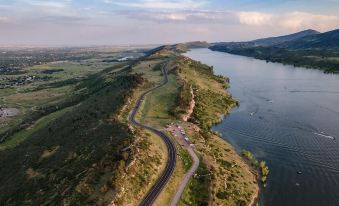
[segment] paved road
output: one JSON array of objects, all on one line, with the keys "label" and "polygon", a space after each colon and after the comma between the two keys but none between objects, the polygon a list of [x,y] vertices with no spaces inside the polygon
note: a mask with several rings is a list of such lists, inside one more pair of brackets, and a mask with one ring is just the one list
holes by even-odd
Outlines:
[{"label": "paved road", "polygon": [[193,163],[191,167],[184,177],[171,201],[170,206],[176,206],[179,202],[182,194],[185,188],[195,173],[199,166],[200,161],[189,142],[184,139],[186,135],[182,134],[181,131],[182,129],[175,125],[173,125],[168,128],[168,129],[176,138],[179,143],[187,150],[191,157],[193,161]]},{"label": "paved road", "polygon": [[186,174],[184,178],[178,188],[176,193],[173,198],[170,204],[170,206],[176,206],[179,202],[182,194],[186,186],[189,182],[192,177],[195,173],[198,168],[199,164],[199,159],[195,152],[194,151],[190,146],[187,150],[192,158],[193,160],[193,164],[189,171]]},{"label": "paved road", "polygon": [[138,206],[148,206],[152,205],[169,180],[173,173],[176,163],[176,149],[175,145],[172,141],[171,138],[161,131],[149,126],[142,124],[135,119],[135,117],[146,95],[154,90],[159,88],[163,86],[168,83],[168,78],[167,73],[166,64],[161,68],[165,78],[162,84],[149,90],[145,92],[138,98],[137,103],[130,116],[129,117],[129,122],[135,125],[148,130],[157,135],[162,139],[167,147],[168,153],[168,160],[165,167],[164,171],[153,186],[148,192],[144,198]]}]

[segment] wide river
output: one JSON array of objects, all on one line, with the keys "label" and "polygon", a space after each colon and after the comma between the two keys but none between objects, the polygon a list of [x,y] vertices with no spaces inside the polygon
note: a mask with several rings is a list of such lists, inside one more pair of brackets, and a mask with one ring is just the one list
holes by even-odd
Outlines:
[{"label": "wide river", "polygon": [[219,125],[215,126],[214,130],[218,131],[239,151],[245,149],[253,152],[257,159],[266,161],[270,170],[267,187],[262,190],[260,199],[261,205],[270,206],[339,206],[339,75],[325,74],[321,71],[311,69],[297,68],[277,63],[267,63],[261,60],[212,51],[208,49],[195,49],[184,54],[193,59],[209,65],[214,66],[214,73],[230,77],[230,92],[240,103],[240,107],[233,110]]}]

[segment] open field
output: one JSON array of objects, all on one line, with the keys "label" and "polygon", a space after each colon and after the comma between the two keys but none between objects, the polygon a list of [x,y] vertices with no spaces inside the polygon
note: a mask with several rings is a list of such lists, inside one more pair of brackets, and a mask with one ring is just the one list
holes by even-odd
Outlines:
[{"label": "open field", "polygon": [[163,87],[156,90],[146,98],[143,107],[143,109],[139,117],[142,122],[156,127],[163,128],[171,122],[175,120],[174,112],[177,102],[178,90],[178,86],[175,75],[169,75],[169,82]]},{"label": "open field", "polygon": [[[86,54],[86,58],[79,58],[76,56],[81,56],[81,52],[74,56],[72,55],[64,61],[55,61],[44,64],[33,65],[20,69],[25,73],[13,74],[3,74],[0,79],[0,85],[6,85],[6,88],[0,89],[0,107],[15,108],[19,110],[19,114],[13,117],[0,119],[0,139],[9,131],[10,135],[6,135],[6,138],[14,133],[8,130],[27,123],[31,124],[35,121],[51,112],[45,112],[46,108],[55,106],[59,108],[53,110],[53,112],[59,110],[65,101],[75,101],[73,100],[66,100],[73,96],[79,96],[86,93],[86,88],[82,87],[81,83],[86,82],[86,79],[94,77],[98,73],[115,66],[120,67],[112,69],[116,72],[121,68],[118,62],[106,62],[107,58],[119,58],[124,55],[131,55],[140,56],[139,52],[120,53],[116,51],[113,53],[93,53],[90,55]],[[44,113],[39,115],[36,113]]]},{"label": "open field", "polygon": [[3,150],[13,148],[19,144],[35,132],[36,132],[44,127],[45,127],[54,120],[57,119],[63,115],[67,114],[66,113],[71,111],[73,107],[70,107],[50,114],[43,117],[38,120],[32,125],[31,126],[16,133],[1,144],[0,145],[0,151]]}]

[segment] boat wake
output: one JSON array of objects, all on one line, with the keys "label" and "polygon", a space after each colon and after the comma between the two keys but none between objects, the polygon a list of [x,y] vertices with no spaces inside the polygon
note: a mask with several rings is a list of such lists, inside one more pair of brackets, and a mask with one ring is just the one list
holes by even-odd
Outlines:
[{"label": "boat wake", "polygon": [[322,132],[320,133],[315,132],[313,133],[319,136],[334,140],[336,139],[332,136],[326,134]]}]

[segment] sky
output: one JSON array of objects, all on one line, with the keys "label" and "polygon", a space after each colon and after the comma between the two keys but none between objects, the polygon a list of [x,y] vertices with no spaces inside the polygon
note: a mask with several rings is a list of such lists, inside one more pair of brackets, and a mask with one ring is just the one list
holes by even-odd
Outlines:
[{"label": "sky", "polygon": [[168,44],[200,40],[209,42],[232,41],[241,41],[292,33],[307,29],[313,29],[323,32],[339,28],[339,0],[27,0],[26,0],[0,0],[0,45],[67,45],[71,46],[86,45],[118,45],[141,44]]}]

